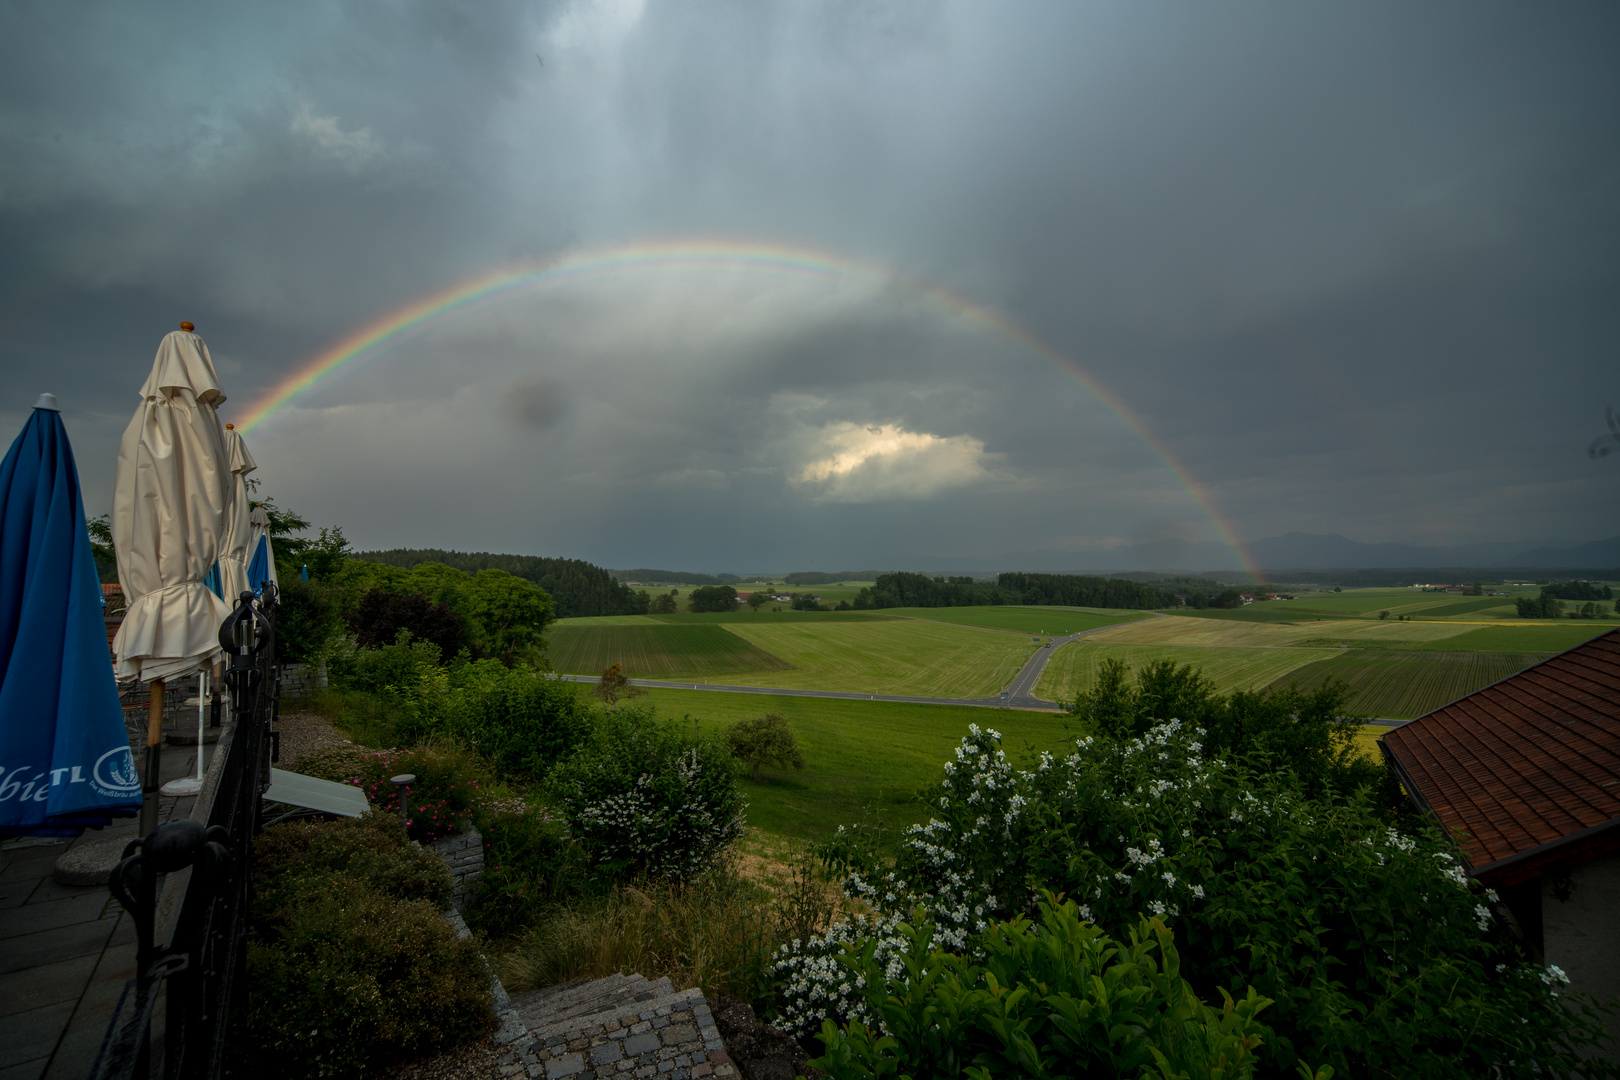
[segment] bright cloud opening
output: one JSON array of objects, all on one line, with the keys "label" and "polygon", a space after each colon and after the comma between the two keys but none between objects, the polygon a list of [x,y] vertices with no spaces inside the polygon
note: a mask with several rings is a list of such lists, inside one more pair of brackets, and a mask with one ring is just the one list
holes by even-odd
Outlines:
[{"label": "bright cloud opening", "polygon": [[813,458],[793,477],[796,483],[817,488],[816,497],[826,501],[857,503],[891,499],[922,499],[951,488],[974,484],[991,476],[987,463],[997,455],[988,454],[982,441],[967,435],[945,436],[909,431],[896,424],[866,425],[842,422],[824,426],[812,434]]}]

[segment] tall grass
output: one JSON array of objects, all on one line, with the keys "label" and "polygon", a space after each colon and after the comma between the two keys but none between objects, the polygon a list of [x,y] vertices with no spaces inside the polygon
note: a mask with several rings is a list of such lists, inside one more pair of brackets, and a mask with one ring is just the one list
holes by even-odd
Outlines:
[{"label": "tall grass", "polygon": [[552,909],[520,937],[496,963],[503,984],[514,991],[619,973],[639,972],[649,978],[668,977],[676,990],[698,986],[706,995],[727,994],[761,1005],[771,998],[777,949],[784,943],[810,936],[828,927],[846,903],[835,888],[817,877],[805,863],[792,867],[783,881],[744,876],[734,862],[688,885],[625,885],[599,897],[579,899]]}]

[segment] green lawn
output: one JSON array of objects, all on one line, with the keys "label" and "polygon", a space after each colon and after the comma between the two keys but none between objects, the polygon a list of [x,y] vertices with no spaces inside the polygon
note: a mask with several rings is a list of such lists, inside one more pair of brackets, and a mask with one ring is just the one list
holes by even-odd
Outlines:
[{"label": "green lawn", "polygon": [[880,614],[892,617],[906,617],[1012,631],[1033,635],[1060,636],[1081,631],[1148,618],[1141,612],[1053,606],[977,606],[942,608],[882,608]]},{"label": "green lawn", "polygon": [[665,678],[672,676],[708,677],[784,669],[790,665],[716,625],[673,626],[621,619],[616,625],[602,625],[591,619],[592,625],[562,625],[552,631],[550,649],[554,668],[561,673],[597,675],[616,661],[630,677]]},{"label": "green lawn", "polygon": [[920,620],[897,619],[809,623],[727,623],[728,630],[791,665],[794,670],[765,672],[749,679],[748,685],[951,698],[976,698],[994,695],[1019,670],[1034,646],[1020,635]]},{"label": "green lawn", "polygon": [[1110,628],[1088,638],[1089,642],[1245,647],[1337,647],[1342,643],[1357,647],[1387,647],[1392,643],[1405,643],[1400,647],[1413,647],[1418,643],[1455,638],[1471,631],[1467,624],[1440,622],[1402,622],[1394,620],[1338,619],[1319,618],[1290,622],[1262,622],[1200,619],[1182,614]]},{"label": "green lawn", "polygon": [[950,758],[971,723],[1001,731],[1008,754],[1018,756],[1027,749],[1059,751],[1067,741],[1070,717],[1033,712],[957,706],[937,706],[655,689],[641,700],[654,704],[665,718],[691,714],[703,732],[717,732],[739,720],[773,712],[786,718],[807,760],[804,771],[764,771],[758,784],[743,776],[739,784],[749,800],[748,824],[772,834],[811,839],[827,837],[841,824],[853,823],[871,811],[900,826],[927,819],[927,808],[913,796],[939,779],[941,764]]},{"label": "green lawn", "polygon": [[1334,678],[1349,684],[1351,694],[1348,705],[1353,712],[1384,719],[1413,719],[1511,675],[1545,658],[1537,653],[1364,650],[1349,649],[1332,658],[1315,662],[1282,675],[1273,685],[1312,688]]},{"label": "green lawn", "polygon": [[1210,647],[1175,645],[1094,644],[1085,639],[1059,648],[1044,670],[1035,694],[1044,700],[1069,701],[1090,686],[1100,664],[1109,659],[1120,660],[1136,670],[1153,661],[1166,660],[1200,669],[1221,693],[1262,688],[1290,671],[1335,656],[1335,649]]}]

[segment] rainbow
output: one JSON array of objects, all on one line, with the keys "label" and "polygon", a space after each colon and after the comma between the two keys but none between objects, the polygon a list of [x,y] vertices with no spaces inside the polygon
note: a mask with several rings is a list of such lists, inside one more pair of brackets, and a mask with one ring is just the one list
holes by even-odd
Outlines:
[{"label": "rainbow", "polygon": [[575,253],[546,264],[513,266],[489,272],[414,301],[361,328],[317,354],[255,404],[237,426],[243,432],[252,430],[331,376],[431,329],[438,321],[497,303],[516,295],[552,288],[571,282],[620,274],[681,269],[722,268],[832,278],[856,277],[900,284],[982,334],[1006,339],[1038,355],[1075,379],[1160,457],[1256,582],[1265,577],[1229,521],[1220,513],[1206,489],[1174,453],[1129,406],[1073,360],[992,309],[944,289],[885,268],[811,248],[764,244],[700,240],[618,246]]}]

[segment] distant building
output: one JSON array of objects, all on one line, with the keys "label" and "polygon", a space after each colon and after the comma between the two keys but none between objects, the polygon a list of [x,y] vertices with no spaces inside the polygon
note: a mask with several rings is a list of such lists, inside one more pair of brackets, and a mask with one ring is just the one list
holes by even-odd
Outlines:
[{"label": "distant building", "polygon": [[[1471,877],[1497,892],[1532,957],[1565,970],[1573,987],[1603,999],[1620,994],[1620,630],[1612,631],[1391,731],[1380,742],[1386,760],[1418,807],[1458,840]],[[1620,1022],[1611,1020],[1610,1033],[1620,1038]]]}]

